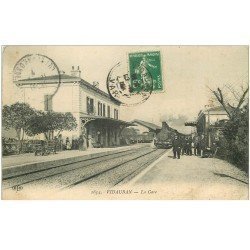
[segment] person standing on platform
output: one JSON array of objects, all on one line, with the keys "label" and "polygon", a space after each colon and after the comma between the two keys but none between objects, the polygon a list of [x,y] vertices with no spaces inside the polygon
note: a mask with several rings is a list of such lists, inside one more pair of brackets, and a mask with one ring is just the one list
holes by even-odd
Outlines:
[{"label": "person standing on platform", "polygon": [[60,133],[58,136],[59,152],[60,151],[64,150],[63,149],[63,141],[62,136]]},{"label": "person standing on platform", "polygon": [[199,153],[199,136],[196,134],[193,139],[194,145],[194,154],[196,157]]},{"label": "person standing on platform", "polygon": [[181,152],[183,156],[185,152],[185,143],[186,145],[185,137],[182,136],[180,139],[181,141]]},{"label": "person standing on platform", "polygon": [[88,140],[88,147],[89,149],[94,148],[93,144],[93,140],[91,135],[89,135]]},{"label": "person standing on platform", "polygon": [[157,139],[158,138],[154,137],[152,143],[150,144],[151,148],[157,148],[156,146],[157,140]]},{"label": "person standing on platform", "polygon": [[204,134],[201,135],[200,146],[201,155],[202,159],[204,156],[204,152],[206,147],[206,143]]},{"label": "person standing on platform", "polygon": [[183,152],[182,150],[184,156],[185,153],[187,156],[188,152],[188,137],[185,137],[183,144]]},{"label": "person standing on platform", "polygon": [[180,159],[181,147],[181,140],[177,137],[179,136],[175,135],[174,140],[172,142],[173,147],[173,151],[174,157],[172,158],[176,159],[176,156],[179,160]]},{"label": "person standing on platform", "polygon": [[81,151],[85,150],[84,144],[84,140],[83,135],[80,135],[78,142],[79,144],[79,150]]},{"label": "person standing on platform", "polygon": [[71,149],[71,145],[68,137],[66,139],[66,150],[70,150]]},{"label": "person standing on platform", "polygon": [[188,136],[187,143],[187,155],[191,156],[192,154],[192,140],[191,135],[189,138]]}]

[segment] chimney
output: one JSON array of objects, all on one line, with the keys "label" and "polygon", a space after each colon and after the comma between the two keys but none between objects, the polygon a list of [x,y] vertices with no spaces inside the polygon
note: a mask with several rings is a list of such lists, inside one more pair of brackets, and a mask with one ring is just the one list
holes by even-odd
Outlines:
[{"label": "chimney", "polygon": [[164,130],[168,130],[169,127],[167,123],[165,121],[163,122],[162,123],[162,129]]},{"label": "chimney", "polygon": [[72,76],[81,78],[81,73],[80,68],[78,65],[76,70],[75,71],[74,66],[72,66],[71,75]]},{"label": "chimney", "polygon": [[95,81],[94,80],[93,85],[94,87],[99,88],[99,82]]}]

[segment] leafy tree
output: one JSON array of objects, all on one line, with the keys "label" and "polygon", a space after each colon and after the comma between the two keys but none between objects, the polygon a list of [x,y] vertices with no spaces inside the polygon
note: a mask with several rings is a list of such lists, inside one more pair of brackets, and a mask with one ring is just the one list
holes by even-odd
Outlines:
[{"label": "leafy tree", "polygon": [[231,162],[232,162],[247,172],[248,170],[248,161],[249,155],[248,148],[249,142],[248,144],[249,132],[249,108],[247,103],[239,112],[234,113],[229,121],[225,123],[223,130],[223,133],[225,137],[226,141],[225,145],[224,146],[227,152],[227,156]]},{"label": "leafy tree", "polygon": [[35,110],[30,107],[27,103],[20,103],[18,102],[9,106],[8,105],[4,105],[2,112],[2,119],[3,125],[7,130],[11,128],[14,128],[16,132],[17,137],[19,144],[19,154],[22,149],[23,139],[24,139],[24,135],[28,129],[30,121],[35,114]]},{"label": "leafy tree", "polygon": [[129,128],[124,128],[121,133],[121,134],[124,139],[127,139],[134,138],[132,139],[136,138],[139,133],[137,132],[139,131],[132,127]]},{"label": "leafy tree", "polygon": [[210,89],[218,103],[222,106],[228,115],[229,119],[223,126],[223,133],[224,137],[222,141],[221,147],[221,151],[226,157],[226,159],[230,161],[240,168],[247,172],[249,171],[249,161],[248,163],[249,155],[248,151],[249,149],[249,126],[248,128],[249,120],[248,95],[249,89],[248,82],[245,87],[241,85],[238,91],[235,87],[229,84],[225,84],[222,89],[217,87],[217,90],[212,90]]},{"label": "leafy tree", "polygon": [[71,131],[76,129],[77,127],[77,123],[75,117],[69,112],[65,112],[67,113],[59,113],[57,116],[55,125],[55,129],[53,129],[57,131],[57,136],[63,131]]},{"label": "leafy tree", "polygon": [[57,131],[57,136],[63,131],[71,131],[75,129],[76,129],[77,125],[75,117],[70,113],[69,112],[65,113],[53,112],[54,111],[47,112],[37,111],[35,116],[33,116],[30,122],[30,125],[27,131],[27,134],[31,136],[44,133],[46,140],[50,140],[54,138],[54,132]]}]

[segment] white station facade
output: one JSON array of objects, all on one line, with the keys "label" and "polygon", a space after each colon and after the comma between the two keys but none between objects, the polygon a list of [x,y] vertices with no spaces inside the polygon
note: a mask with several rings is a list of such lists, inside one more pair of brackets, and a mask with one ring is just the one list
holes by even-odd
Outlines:
[{"label": "white station facade", "polygon": [[[62,136],[65,140],[66,136],[71,140],[79,138],[82,134],[86,140],[86,145],[87,147],[89,138],[104,147],[115,146],[120,146],[120,134],[123,128],[131,125],[131,123],[120,120],[120,103],[111,98],[108,94],[100,89],[97,82],[91,84],[81,78],[81,73],[79,66],[75,69],[72,65],[72,69],[70,75],[62,73],[60,75],[35,77],[21,80],[15,82],[19,88],[19,102],[24,102],[30,104],[30,106],[38,110],[61,112],[71,112],[76,119],[78,125],[76,130],[72,131],[66,131],[62,132]],[[41,134],[39,139],[42,139]]]}]

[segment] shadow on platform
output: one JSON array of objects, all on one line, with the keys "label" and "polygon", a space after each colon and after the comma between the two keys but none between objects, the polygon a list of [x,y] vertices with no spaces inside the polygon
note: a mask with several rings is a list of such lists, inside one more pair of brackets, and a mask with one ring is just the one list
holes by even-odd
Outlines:
[{"label": "shadow on platform", "polygon": [[217,173],[213,172],[213,174],[220,177],[224,177],[233,179],[248,185],[249,183],[244,181],[231,176],[225,174]]}]

